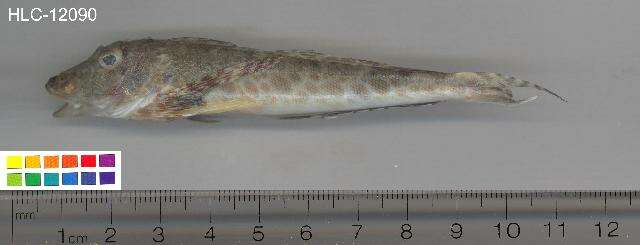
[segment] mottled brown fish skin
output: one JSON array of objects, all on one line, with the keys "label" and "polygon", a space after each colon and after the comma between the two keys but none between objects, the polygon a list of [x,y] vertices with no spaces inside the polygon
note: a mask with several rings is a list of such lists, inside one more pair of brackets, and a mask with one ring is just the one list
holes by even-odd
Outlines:
[{"label": "mottled brown fish skin", "polygon": [[55,117],[86,115],[144,120],[170,120],[195,116],[234,112],[280,116],[320,115],[374,108],[422,104],[452,99],[505,104],[518,104],[529,100],[515,100],[510,90],[514,87],[530,87],[554,94],[550,91],[532,83],[494,73],[463,72],[459,73],[446,73],[397,67],[364,60],[332,57],[309,51],[264,51],[236,46],[230,43],[200,38],[179,38],[164,40],[149,39],[117,42],[97,49],[86,61],[50,79],[45,86],[49,92],[66,101],[68,105],[56,112]]}]

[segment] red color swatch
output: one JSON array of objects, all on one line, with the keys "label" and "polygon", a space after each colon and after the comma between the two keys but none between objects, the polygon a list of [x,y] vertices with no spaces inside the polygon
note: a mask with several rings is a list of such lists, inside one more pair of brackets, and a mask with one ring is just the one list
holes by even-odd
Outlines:
[{"label": "red color swatch", "polygon": [[81,167],[96,167],[96,156],[94,155],[81,155]]},{"label": "red color swatch", "polygon": [[62,155],[62,167],[65,168],[73,168],[78,166],[78,159],[77,155]]}]

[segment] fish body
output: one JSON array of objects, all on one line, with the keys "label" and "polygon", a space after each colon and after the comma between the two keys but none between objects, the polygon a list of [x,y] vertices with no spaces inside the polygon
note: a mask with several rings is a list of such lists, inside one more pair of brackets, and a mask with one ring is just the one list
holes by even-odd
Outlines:
[{"label": "fish body", "polygon": [[85,115],[142,120],[171,120],[183,118],[200,118],[230,112],[293,118],[316,116],[333,116],[343,113],[383,108],[431,104],[447,100],[457,100],[506,104],[517,104],[529,101],[536,97],[520,100],[514,99],[511,89],[517,87],[529,87],[544,91],[564,100],[556,94],[533,83],[495,73],[471,72],[447,73],[399,67],[365,60],[332,57],[311,51],[265,51],[237,46],[231,43],[201,38],[178,38],[163,40],[148,39],[116,42],[104,47],[100,47],[84,62],[51,78],[46,85],[48,91],[68,103],[53,116],[74,116]]}]

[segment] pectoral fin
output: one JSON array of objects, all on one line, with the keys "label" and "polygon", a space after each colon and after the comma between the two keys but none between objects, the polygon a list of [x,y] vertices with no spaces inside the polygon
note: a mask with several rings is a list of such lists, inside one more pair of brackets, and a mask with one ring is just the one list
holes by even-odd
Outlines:
[{"label": "pectoral fin", "polygon": [[246,110],[257,107],[261,104],[254,99],[246,98],[239,98],[237,99],[233,99],[214,101],[210,101],[205,104],[201,106],[197,106],[189,109],[186,115],[200,115],[207,114],[207,115],[227,112],[231,111]]},{"label": "pectoral fin", "polygon": [[216,114],[232,111],[243,110],[250,109],[260,105],[259,103],[254,100],[246,98],[248,99],[235,99],[220,101],[213,102],[209,102],[205,105],[190,109],[192,111],[198,112],[190,116],[186,118],[193,121],[205,123],[215,123],[220,122],[216,118]]}]

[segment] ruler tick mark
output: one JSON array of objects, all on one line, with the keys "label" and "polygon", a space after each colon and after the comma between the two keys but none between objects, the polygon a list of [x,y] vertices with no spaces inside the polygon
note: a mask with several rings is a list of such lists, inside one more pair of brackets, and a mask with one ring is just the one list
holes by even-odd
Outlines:
[{"label": "ruler tick mark", "polygon": [[607,196],[605,192],[604,201],[604,214],[607,215]]},{"label": "ruler tick mark", "polygon": [[504,213],[505,220],[508,220],[508,199],[506,195],[505,196],[505,215]]},{"label": "ruler tick mark", "polygon": [[582,192],[579,192],[579,203],[582,204]]},{"label": "ruler tick mark", "polygon": [[110,203],[110,224],[113,225],[113,206],[111,200]]},{"label": "ruler tick mark", "polygon": [[357,221],[360,221],[360,203],[358,199],[357,202]]},{"label": "ruler tick mark", "polygon": [[332,208],[335,208],[335,195],[332,194],[331,197],[332,195]]},{"label": "ruler tick mark", "polygon": [[406,194],[405,210],[405,215],[407,222],[409,219],[409,196],[407,195]]},{"label": "ruler tick mark", "polygon": [[530,196],[530,207],[533,207],[533,196]]},{"label": "ruler tick mark", "polygon": [[211,199],[210,197],[208,202],[209,216],[209,222],[211,225],[212,221],[212,214]]},{"label": "ruler tick mark", "polygon": [[11,200],[11,214],[10,212],[11,219],[11,243],[14,244],[14,213],[14,202],[15,201]]}]

